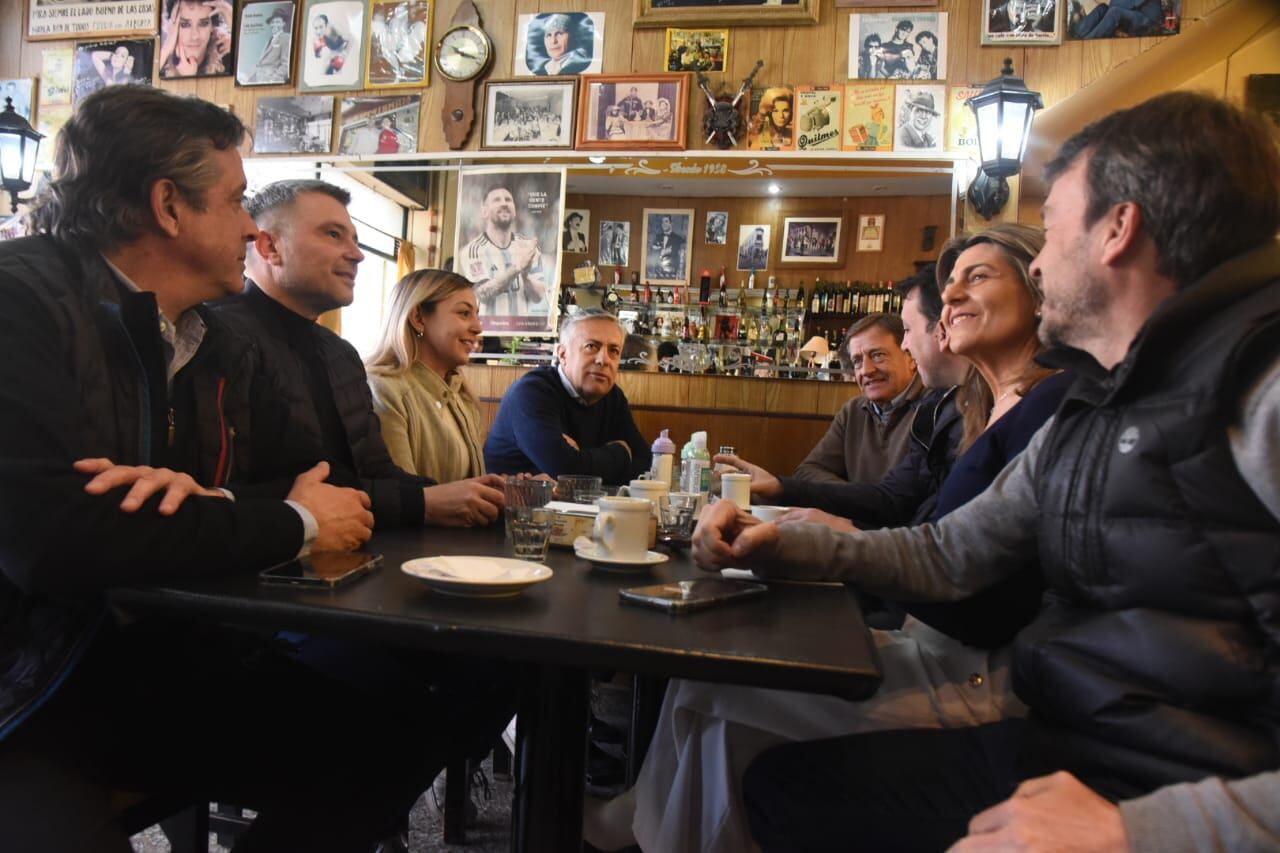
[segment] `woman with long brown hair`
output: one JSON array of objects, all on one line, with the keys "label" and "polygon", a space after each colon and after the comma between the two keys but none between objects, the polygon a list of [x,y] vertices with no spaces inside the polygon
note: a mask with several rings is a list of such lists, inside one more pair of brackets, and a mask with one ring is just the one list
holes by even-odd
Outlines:
[{"label": "woman with long brown hair", "polygon": [[421,270],[408,274],[395,285],[382,338],[366,364],[375,407],[381,421],[384,440],[394,462],[404,469],[443,483],[484,475],[483,444],[479,406],[459,371],[479,345],[481,330],[477,300],[469,280],[444,270]]}]

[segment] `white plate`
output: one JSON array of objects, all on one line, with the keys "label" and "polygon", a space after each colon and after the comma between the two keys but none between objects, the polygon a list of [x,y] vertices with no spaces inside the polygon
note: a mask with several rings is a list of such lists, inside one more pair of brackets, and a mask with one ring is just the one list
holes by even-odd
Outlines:
[{"label": "white plate", "polygon": [[517,559],[480,556],[438,556],[413,559],[402,564],[401,569],[407,574],[424,582],[435,591],[450,595],[485,598],[499,598],[515,596],[528,587],[552,578],[553,571],[545,565]]},{"label": "white plate", "polygon": [[[639,568],[653,566],[667,561],[669,556],[659,552],[647,551],[645,556],[641,558],[624,558],[599,554],[593,544],[584,545],[579,541],[575,541],[574,548],[576,556],[600,565],[619,567]],[[584,536],[579,540],[585,540]]]}]

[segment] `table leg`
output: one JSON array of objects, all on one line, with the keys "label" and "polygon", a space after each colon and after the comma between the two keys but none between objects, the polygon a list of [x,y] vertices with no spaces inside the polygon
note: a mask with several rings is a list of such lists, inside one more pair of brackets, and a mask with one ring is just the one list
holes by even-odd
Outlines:
[{"label": "table leg", "polygon": [[626,754],[626,782],[628,787],[634,786],[655,730],[667,686],[667,678],[636,674],[633,679],[632,707]]},{"label": "table leg", "polygon": [[582,850],[582,824],[589,707],[589,679],[585,670],[538,665],[522,685],[518,716],[516,781],[513,799],[511,845],[512,853],[562,853]]}]

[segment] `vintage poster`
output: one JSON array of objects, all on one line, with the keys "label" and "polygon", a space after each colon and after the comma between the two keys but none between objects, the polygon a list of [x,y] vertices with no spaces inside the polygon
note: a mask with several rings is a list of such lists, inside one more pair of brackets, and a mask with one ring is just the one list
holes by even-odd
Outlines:
[{"label": "vintage poster", "polygon": [[155,43],[151,40],[135,39],[86,43],[78,43],[75,48],[75,77],[73,102],[78,104],[84,97],[102,88],[112,85],[151,85]]},{"label": "vintage poster", "polygon": [[893,143],[895,86],[891,84],[849,84],[844,87],[844,104],[842,148],[847,151],[893,151]]},{"label": "vintage poster", "polygon": [[948,90],[947,130],[946,150],[957,152],[972,152],[975,156],[979,154],[976,116],[967,103],[968,99],[981,93],[981,87],[953,87]]},{"label": "vintage poster", "polygon": [[6,105],[11,103],[16,114],[24,118],[30,123],[32,116],[33,97],[35,90],[35,81],[30,78],[15,78],[11,79],[0,79],[0,110],[5,109]]},{"label": "vintage poster", "polygon": [[739,226],[739,234],[736,270],[757,272],[769,269],[772,224],[747,224]]},{"label": "vintage poster", "polygon": [[314,0],[306,6],[299,90],[303,92],[361,88],[362,80],[362,62],[364,55],[366,6],[357,0]]},{"label": "vintage poster", "polygon": [[1060,44],[1062,40],[1060,4],[1057,0],[985,0],[982,4],[981,43],[985,45],[1012,45],[1047,46]]},{"label": "vintage poster", "polygon": [[911,153],[937,153],[942,151],[944,141],[942,108],[945,103],[945,85],[903,85],[897,87],[896,97],[894,151]]},{"label": "vintage poster", "polygon": [[233,35],[234,13],[230,0],[170,0],[164,7],[160,30],[160,49],[157,57],[158,75],[161,79],[191,78],[229,75],[233,72],[234,40]]},{"label": "vintage poster", "polygon": [[794,128],[794,95],[792,87],[772,86],[752,91],[752,112],[748,122],[746,148],[753,150],[783,151],[795,149]]},{"label": "vintage poster", "polygon": [[429,84],[432,5],[428,0],[384,0],[371,3],[369,29],[371,39],[366,70],[366,86],[370,88],[391,88],[420,87]]},{"label": "vintage poster", "polygon": [[855,252],[882,252],[883,244],[884,226],[885,218],[883,214],[860,215]]},{"label": "vintage poster", "polygon": [[688,242],[692,233],[694,213],[693,209],[670,209],[644,208],[643,212],[642,233],[642,245],[644,278],[656,284],[686,285],[689,281],[689,273],[691,257]]},{"label": "vintage poster", "polygon": [[796,111],[798,118],[797,149],[801,151],[826,150],[841,150],[841,140],[843,87],[837,84],[829,86],[801,86],[796,89]]},{"label": "vintage poster", "polygon": [[28,0],[27,37],[32,40],[63,38],[94,38],[129,35],[153,35],[157,32],[158,14],[158,0],[124,0],[120,2],[93,0],[86,2],[66,2],[62,0]]},{"label": "vintage poster", "polygon": [[907,12],[850,14],[848,75],[849,79],[928,80],[945,80],[947,55],[947,12]]},{"label": "vintage poster", "polygon": [[457,227],[455,236],[454,269],[474,283],[485,333],[553,336],[556,326],[566,170],[543,167],[523,168],[509,167],[464,169],[459,173]]},{"label": "vintage poster", "polygon": [[612,266],[629,267],[630,222],[624,221],[602,220],[599,228],[598,261],[601,267]]},{"label": "vintage poster", "polygon": [[39,79],[39,107],[72,104],[74,87],[74,49],[70,47],[44,49],[41,53],[41,71]]},{"label": "vintage poster", "polygon": [[566,253],[585,254],[589,252],[590,216],[590,211],[585,209],[570,209],[565,212],[562,234],[562,248]]}]

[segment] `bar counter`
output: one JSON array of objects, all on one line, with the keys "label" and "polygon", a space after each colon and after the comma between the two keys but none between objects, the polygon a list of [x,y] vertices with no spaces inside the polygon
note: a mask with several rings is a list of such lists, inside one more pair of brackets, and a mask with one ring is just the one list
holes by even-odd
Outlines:
[{"label": "bar counter", "polygon": [[[789,475],[824,434],[838,409],[861,391],[853,382],[621,371],[618,383],[628,398],[640,430],[651,441],[665,428],[680,449],[695,430],[706,430],[712,453],[721,445],[733,445],[742,457],[778,475]],[[480,401],[486,432],[492,424],[505,390],[531,367],[475,364],[463,368],[465,379]]]}]

